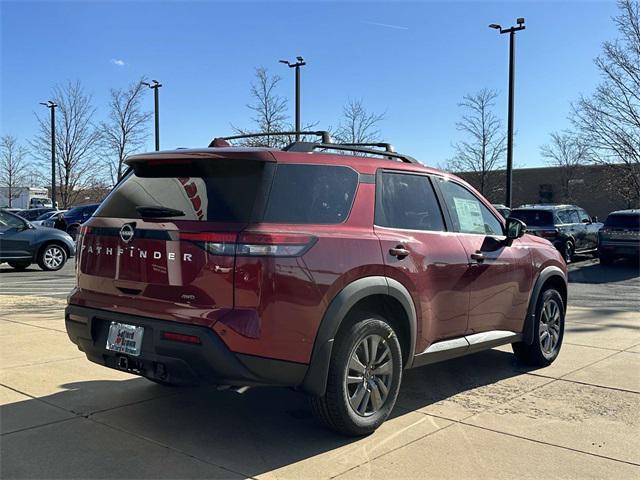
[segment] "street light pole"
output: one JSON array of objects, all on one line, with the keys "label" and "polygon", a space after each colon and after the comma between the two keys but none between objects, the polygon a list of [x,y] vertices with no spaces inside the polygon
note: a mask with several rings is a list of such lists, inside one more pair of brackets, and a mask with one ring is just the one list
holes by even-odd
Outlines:
[{"label": "street light pole", "polygon": [[152,80],[153,84],[146,82],[142,82],[143,85],[145,85],[154,90],[154,94],[155,130],[155,151],[160,151],[159,130],[159,88],[163,86],[156,80]]},{"label": "street light pole", "polygon": [[505,29],[497,24],[492,24],[488,27],[499,30],[500,34],[509,33],[509,76],[508,99],[507,153],[506,180],[506,194],[505,205],[511,209],[512,203],[512,182],[513,160],[513,141],[514,119],[515,74],[515,33],[526,28],[524,24],[525,19],[521,17],[516,20],[517,26],[513,26]]},{"label": "street light pole", "polygon": [[56,208],[56,155],[55,151],[56,147],[55,126],[55,109],[58,105],[52,101],[45,102],[40,102],[40,104],[50,109],[51,119],[50,118],[51,126],[50,124],[51,138],[51,190],[52,204],[53,208]]},{"label": "street light pole", "polygon": [[301,123],[300,100],[300,67],[306,65],[305,60],[300,56],[296,56],[297,63],[292,63],[287,60],[280,60],[280,63],[286,64],[291,68],[295,68],[295,126],[296,136],[295,134],[296,141],[300,141],[300,136],[299,132],[301,131]]}]

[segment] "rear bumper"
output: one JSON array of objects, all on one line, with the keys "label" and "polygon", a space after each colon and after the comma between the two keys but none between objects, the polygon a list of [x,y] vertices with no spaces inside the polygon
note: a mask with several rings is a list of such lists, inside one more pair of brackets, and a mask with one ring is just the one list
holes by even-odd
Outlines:
[{"label": "rear bumper", "polygon": [[623,256],[640,256],[640,242],[611,241],[602,241],[601,239],[598,249],[601,254]]},{"label": "rear bumper", "polygon": [[[193,384],[200,383],[222,385],[267,385],[296,386],[301,385],[309,365],[234,353],[230,351],[214,331],[209,328],[137,316],[126,315],[108,311],[69,305],[65,311],[65,325],[69,337],[87,357],[90,361],[112,368],[166,382],[180,384]],[[106,345],[109,326],[112,321],[145,327],[140,356],[131,356],[107,350]],[[200,337],[201,344],[190,344],[162,339],[162,331]]]}]

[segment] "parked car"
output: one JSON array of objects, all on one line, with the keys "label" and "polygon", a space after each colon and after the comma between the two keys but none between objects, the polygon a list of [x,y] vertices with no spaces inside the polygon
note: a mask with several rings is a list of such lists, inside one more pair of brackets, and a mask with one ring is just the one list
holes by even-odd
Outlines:
[{"label": "parked car", "polygon": [[493,204],[493,207],[501,214],[503,218],[506,218],[510,216],[511,210],[510,208],[502,204]]},{"label": "parked car", "polygon": [[31,221],[32,224],[36,226],[45,226],[46,221],[51,219],[57,216],[58,215],[62,215],[67,210],[60,211],[56,210],[52,210],[52,211],[44,213],[36,218],[35,220]]},{"label": "parked car", "polygon": [[616,211],[609,214],[602,228],[599,232],[599,244],[598,251],[601,264],[608,264],[613,262],[617,258],[631,258],[637,261],[640,257],[640,209],[630,209],[626,210]]},{"label": "parked car", "polygon": [[51,228],[56,228],[65,231],[66,229],[66,225],[63,220],[63,215],[69,210],[58,210],[60,211],[50,212],[52,213],[50,217],[43,221],[42,225]]},{"label": "parked car", "polygon": [[62,216],[59,228],[65,231],[75,239],[76,236],[81,225],[88,220],[98,207],[101,204],[88,204],[71,208]]},{"label": "parked car", "polygon": [[0,210],[0,262],[7,262],[12,268],[20,270],[25,269],[33,263],[37,263],[42,270],[58,270],[63,267],[69,257],[75,256],[75,244],[69,235],[58,230],[42,227],[36,227],[26,220],[5,210]]},{"label": "parked car", "polygon": [[582,254],[589,253],[597,253],[598,241],[598,232],[602,226],[595,217],[590,217],[584,209],[574,205],[538,204],[540,205],[524,205],[512,210],[510,216],[522,220],[527,226],[527,232],[549,240],[562,254],[566,263],[570,263],[576,253]]},{"label": "parked car", "polygon": [[43,208],[35,208],[31,209],[23,210],[17,213],[18,215],[27,220],[31,221],[35,220],[40,216],[46,213],[51,212],[57,209],[50,207],[45,207]]},{"label": "parked car", "polygon": [[218,138],[206,149],[169,151],[131,156],[126,162],[132,169],[81,228],[78,238],[77,287],[69,297],[65,321],[69,338],[94,362],[166,384],[210,383],[238,388],[260,385],[291,386],[309,394],[314,414],[333,429],[352,436],[372,433],[392,413],[404,370],[510,343],[517,358],[530,365],[548,365],[556,359],[562,343],[567,295],[566,264],[548,241],[526,234],[520,219],[504,219],[475,189],[457,177],[422,165],[407,155],[351,145],[297,142],[282,150],[233,147]]}]

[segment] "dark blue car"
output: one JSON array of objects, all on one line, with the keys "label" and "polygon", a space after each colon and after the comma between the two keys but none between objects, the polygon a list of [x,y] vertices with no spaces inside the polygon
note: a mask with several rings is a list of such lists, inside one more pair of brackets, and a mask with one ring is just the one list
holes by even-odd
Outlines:
[{"label": "dark blue car", "polygon": [[0,210],[0,262],[6,262],[14,269],[24,269],[33,263],[37,263],[44,270],[52,271],[61,269],[69,258],[75,254],[75,245],[73,239],[66,233],[55,229],[35,226],[25,219],[4,210]]},{"label": "dark blue car", "polygon": [[74,207],[67,211],[62,217],[59,224],[56,224],[56,228],[66,231],[72,238],[75,238],[82,224],[91,217],[100,204],[91,204]]}]

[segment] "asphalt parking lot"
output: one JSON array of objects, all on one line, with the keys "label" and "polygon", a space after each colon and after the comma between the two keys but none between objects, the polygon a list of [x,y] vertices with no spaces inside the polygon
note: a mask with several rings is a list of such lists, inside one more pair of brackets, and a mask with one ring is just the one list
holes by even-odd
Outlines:
[{"label": "asphalt parking lot", "polygon": [[73,281],[73,261],[60,272],[49,273],[33,268],[25,272],[12,272],[0,264],[0,477],[5,478],[537,478],[640,478],[640,275],[636,265],[622,264],[602,268],[595,260],[584,259],[570,266],[570,301],[563,350],[553,366],[530,371],[517,364],[507,347],[406,372],[394,416],[369,438],[356,439],[340,437],[316,424],[303,395],[292,390],[272,388],[253,389],[242,395],[213,388],[166,388],[133,376],[90,364],[65,335],[62,310]]}]

